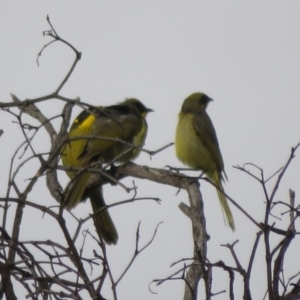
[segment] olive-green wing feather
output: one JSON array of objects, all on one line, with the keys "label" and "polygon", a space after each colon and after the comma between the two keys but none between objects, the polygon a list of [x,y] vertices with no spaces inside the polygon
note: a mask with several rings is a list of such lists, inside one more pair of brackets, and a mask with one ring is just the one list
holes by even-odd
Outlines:
[{"label": "olive-green wing feather", "polygon": [[128,148],[123,143],[117,142],[114,140],[106,140],[104,138],[115,139],[119,139],[131,143],[134,136],[136,136],[140,130],[143,125],[142,118],[130,112],[126,114],[122,114],[117,111],[110,111],[110,117],[106,116],[101,116],[96,118],[92,126],[92,135],[96,137],[103,137],[104,139],[91,139],[86,143],[85,147],[82,152],[78,159],[81,161],[81,164],[85,164],[93,158],[97,157],[102,156],[103,160],[109,161],[115,158]]},{"label": "olive-green wing feather", "polygon": [[212,159],[215,163],[220,173],[224,170],[224,165],[221,153],[219,147],[219,145],[215,130],[211,120],[206,112],[204,112],[200,115],[198,115],[194,116],[193,121],[193,128],[198,137],[202,144],[207,150],[210,154]]}]

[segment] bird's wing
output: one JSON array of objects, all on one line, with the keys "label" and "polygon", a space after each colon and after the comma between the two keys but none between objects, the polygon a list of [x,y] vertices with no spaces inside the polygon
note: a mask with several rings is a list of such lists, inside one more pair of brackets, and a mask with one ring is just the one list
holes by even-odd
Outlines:
[{"label": "bird's wing", "polygon": [[[62,161],[64,166],[81,167],[83,166],[81,162],[77,159],[81,154],[84,150],[86,146],[88,139],[79,139],[77,140],[71,141],[66,144],[62,151]],[[95,117],[86,111],[82,111],[77,117],[74,121],[68,134],[69,139],[80,137],[88,136],[92,134],[92,129],[91,124],[95,121]],[[71,178],[74,176],[74,172],[69,171],[68,174]]]},{"label": "bird's wing", "polygon": [[195,132],[200,140],[202,144],[207,150],[210,153],[211,157],[215,163],[221,173],[224,169],[224,165],[221,153],[219,147],[219,145],[216,133],[213,124],[211,120],[206,112],[202,113],[200,117],[200,115],[194,116],[193,121],[193,128]]},{"label": "bird's wing", "polygon": [[92,139],[87,142],[84,150],[79,157],[80,161],[85,164],[85,162],[89,163],[91,159],[102,154],[104,158],[109,160],[122,153],[125,145],[119,142],[116,142],[115,139],[120,139],[124,141],[131,142],[134,137],[139,131],[142,125],[142,119],[129,108],[124,105],[115,105],[105,109],[105,114],[101,114],[97,116],[92,125],[92,136],[99,137],[108,138],[113,140]]}]

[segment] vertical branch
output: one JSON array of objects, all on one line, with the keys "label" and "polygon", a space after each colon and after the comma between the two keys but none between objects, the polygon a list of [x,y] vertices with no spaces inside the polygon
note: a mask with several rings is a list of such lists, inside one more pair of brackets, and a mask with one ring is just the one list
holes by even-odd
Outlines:
[{"label": "vertical branch", "polygon": [[295,191],[294,191],[290,189],[289,191],[290,199],[290,208],[291,206],[290,215],[290,229],[295,232],[296,232],[295,223]]},{"label": "vertical branch", "polygon": [[79,275],[86,285],[86,288],[90,295],[92,299],[94,299],[101,300],[102,298],[100,294],[97,295],[97,293],[94,288],[94,286],[90,284],[90,281],[88,276],[84,268],[83,263],[79,254],[73,242],[65,223],[65,220],[62,215],[59,215],[57,220],[68,244],[68,246],[73,257],[73,262],[76,267],[78,271],[78,275]]},{"label": "vertical branch", "polygon": [[[7,193],[6,191],[6,196],[7,200],[9,198],[12,185],[13,177],[12,175],[13,171],[13,166],[16,156],[18,152],[21,148],[23,146],[27,143],[26,142],[22,142],[22,143],[17,149],[13,155],[11,159],[10,166],[8,184]],[[8,210],[9,204],[8,206],[8,201],[5,201],[4,207],[3,210],[4,210],[2,224],[2,226],[5,230],[6,226],[7,216]]]},{"label": "vertical branch", "polygon": [[192,227],[194,246],[194,261],[187,273],[186,280],[187,282],[185,286],[184,300],[193,300],[197,299],[198,285],[200,280],[204,275],[206,271],[204,267],[204,264],[206,260],[207,248],[207,241],[206,222],[204,214],[204,205],[203,201],[202,196],[199,189],[199,184],[196,180],[192,182],[187,182],[185,188],[189,196],[190,206],[190,216],[192,223]]},{"label": "vertical branch", "polygon": [[263,233],[262,231],[261,231],[257,233],[256,238],[252,251],[249,262],[248,266],[244,279],[244,299],[248,300],[252,299],[251,293],[250,284],[251,273],[254,261],[255,256],[259,242],[260,238]]},{"label": "vertical branch", "polygon": [[267,191],[266,186],[266,182],[264,178],[264,174],[262,170],[261,172],[261,176],[262,176],[260,183],[261,182],[263,190],[265,194],[266,200],[266,205],[264,221],[264,232],[265,252],[266,268],[267,282],[269,297],[270,300],[273,300],[274,298],[272,285],[273,281],[272,274],[272,258],[270,246],[270,227],[268,226],[269,222],[269,218],[271,211],[272,205],[272,201],[274,197],[275,194],[273,192],[271,197],[269,197]]},{"label": "vertical branch", "polygon": [[280,273],[281,273],[284,260],[286,252],[290,244],[294,238],[296,233],[295,227],[294,222],[295,224],[294,207],[295,194],[291,189],[290,192],[290,204],[291,208],[290,217],[290,223],[289,230],[287,230],[286,235],[282,242],[279,244],[281,245],[280,250],[276,259],[275,260],[274,264],[273,277],[273,293],[274,297],[278,298],[279,297],[279,293]]},{"label": "vertical branch", "polygon": [[267,279],[268,291],[269,295],[269,299],[272,300],[274,299],[273,293],[272,282],[272,257],[270,249],[270,230],[268,224],[265,223],[264,235],[265,247],[265,255],[266,263]]},{"label": "vertical branch", "polygon": [[57,171],[56,167],[60,159],[60,155],[59,157],[61,143],[63,142],[66,135],[68,126],[69,126],[73,105],[72,103],[67,103],[64,107],[62,114],[62,121],[60,130],[57,136],[50,136],[51,140],[51,148],[50,153],[56,152],[58,154],[50,164],[49,168],[46,172],[46,183],[50,193],[57,201],[61,202],[61,191],[62,189],[58,181],[57,175]]},{"label": "vertical branch", "polygon": [[11,281],[10,272],[10,265],[0,262],[0,272],[2,280],[2,288],[4,293],[6,297],[6,299],[17,300],[17,298],[14,292],[14,289]]},{"label": "vertical branch", "polygon": [[[288,160],[285,165],[281,172],[279,173],[278,178],[276,182],[266,207],[264,236],[265,244],[266,256],[267,272],[267,276],[269,299],[271,300],[276,299],[273,297],[278,296],[278,290],[274,287],[277,286],[278,288],[279,280],[279,274],[276,274],[275,269],[278,271],[278,268],[280,268],[280,265],[274,266],[273,277],[275,274],[274,283],[272,276],[272,257],[270,249],[270,229],[268,225],[268,222],[271,211],[272,203],[280,184],[283,177],[288,167],[295,156],[295,153],[300,144],[299,142],[296,146],[291,149],[291,153]],[[280,264],[283,262],[284,254],[291,241],[294,237],[295,233],[292,233],[292,235],[288,234],[280,251],[276,260],[275,264]],[[265,182],[263,182],[263,186],[265,189]]]}]

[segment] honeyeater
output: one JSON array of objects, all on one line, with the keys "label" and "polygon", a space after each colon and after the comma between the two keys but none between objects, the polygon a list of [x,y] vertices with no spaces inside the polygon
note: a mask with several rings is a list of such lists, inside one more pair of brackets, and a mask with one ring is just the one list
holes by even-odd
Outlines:
[{"label": "honeyeater", "polygon": [[[108,163],[113,160],[119,162],[126,162],[137,157],[140,153],[140,148],[132,148],[129,144],[125,144],[116,140],[119,139],[135,146],[142,146],[146,138],[148,127],[146,120],[147,113],[152,111],[137,99],[131,98],[119,104],[105,107],[101,107],[93,113],[83,110],[74,121],[69,131],[68,136],[71,141],[68,142],[62,152],[62,163],[66,167],[86,168],[93,163],[97,163],[97,167],[101,167],[102,163]],[[64,205],[69,209],[73,208],[85,198],[89,197],[91,202],[92,207],[94,214],[94,220],[97,233],[108,244],[116,244],[118,239],[118,234],[107,209],[98,212],[106,205],[102,193],[102,186],[91,189],[86,189],[92,173],[84,171],[67,171],[68,176],[73,179],[65,196]],[[114,139],[112,140],[99,139],[100,137]],[[71,140],[78,137],[83,139]],[[84,192],[88,190],[88,195]]]},{"label": "honeyeater", "polygon": [[213,100],[203,93],[193,93],[184,100],[179,116],[175,139],[175,144],[176,154],[180,161],[193,168],[203,171],[206,175],[220,190],[217,189],[217,191],[220,203],[229,225],[235,231],[235,226],[233,217],[225,195],[220,191],[224,191],[222,184],[224,180],[223,174],[228,179],[224,170],[224,165],[216,133],[212,122],[206,111],[208,103]]}]

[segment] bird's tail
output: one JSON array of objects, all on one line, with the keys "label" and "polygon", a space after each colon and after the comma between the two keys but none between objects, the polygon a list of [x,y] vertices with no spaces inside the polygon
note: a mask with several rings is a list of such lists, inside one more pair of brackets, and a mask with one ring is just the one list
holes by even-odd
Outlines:
[{"label": "bird's tail", "polygon": [[209,178],[213,181],[212,182],[218,187],[217,191],[219,199],[223,212],[225,215],[225,223],[228,223],[232,230],[234,231],[235,229],[235,225],[233,216],[227,201],[226,196],[221,192],[225,192],[224,191],[221,180],[221,176],[217,171],[210,174]]},{"label": "bird's tail", "polygon": [[95,215],[93,217],[97,233],[98,233],[99,237],[102,237],[105,242],[110,245],[111,244],[116,244],[118,240],[118,235],[117,231],[108,211],[108,209],[106,209],[100,210],[106,206],[102,193],[102,187],[98,187],[93,189],[89,192],[89,195],[93,211]]},{"label": "bird's tail", "polygon": [[75,208],[81,201],[84,194],[84,192],[88,184],[89,179],[92,173],[84,172],[80,174],[79,174],[72,183],[70,187],[67,192],[64,203],[65,207],[69,209]]}]

